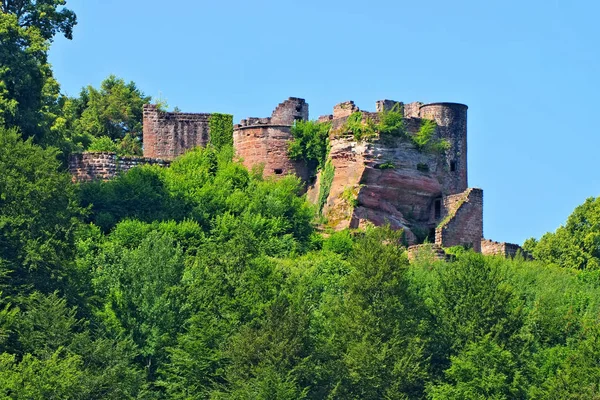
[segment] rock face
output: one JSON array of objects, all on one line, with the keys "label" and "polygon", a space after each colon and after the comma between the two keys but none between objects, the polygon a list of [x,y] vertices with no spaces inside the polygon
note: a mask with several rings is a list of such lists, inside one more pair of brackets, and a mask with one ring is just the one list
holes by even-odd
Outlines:
[{"label": "rock face", "polygon": [[[389,100],[377,101],[376,109],[380,112],[397,107],[404,110],[404,123],[409,136],[418,132],[423,122],[422,113],[438,124],[432,140],[444,139],[451,147],[445,152],[420,150],[407,138],[380,135],[367,141],[356,141],[351,133],[344,132],[344,125],[350,114],[359,111],[354,102],[344,102],[334,107],[333,115],[319,118],[333,122],[329,160],[335,169],[330,191],[322,211],[327,220],[327,225],[335,230],[363,227],[368,224],[379,225],[389,224],[393,229],[403,229],[409,243],[419,242],[426,238],[430,241],[436,240],[436,229],[439,223],[455,212],[444,199],[464,192],[467,188],[466,151],[466,106],[452,103],[438,103],[431,105],[412,103],[407,105]],[[456,241],[463,245],[479,249],[483,227],[482,218],[482,207],[473,213],[472,222],[445,234],[447,241]],[[317,183],[309,188],[309,198],[315,200],[319,195],[322,177],[318,176]],[[379,114],[363,112],[364,117],[377,119]]]}]

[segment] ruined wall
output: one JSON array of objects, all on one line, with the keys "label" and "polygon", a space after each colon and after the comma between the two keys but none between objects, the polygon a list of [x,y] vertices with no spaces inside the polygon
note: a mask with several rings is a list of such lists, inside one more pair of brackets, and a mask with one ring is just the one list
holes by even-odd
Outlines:
[{"label": "ruined wall", "polygon": [[278,125],[286,125],[291,126],[297,120],[308,120],[308,105],[304,99],[291,97],[279,104],[273,112],[271,118],[271,124]]},{"label": "ruined wall", "polygon": [[481,252],[481,241],[483,237],[483,190],[475,188],[469,188],[464,193],[448,196],[444,198],[444,205],[447,212],[447,216],[436,229],[435,236],[435,243],[443,247],[450,247],[460,245],[472,247],[474,251]]},{"label": "ruined wall", "polygon": [[441,247],[435,244],[427,243],[429,244],[424,244],[409,246],[407,249],[407,255],[409,262],[420,261],[432,262],[437,261],[449,261],[451,258]]},{"label": "ruined wall", "polygon": [[243,159],[243,164],[250,169],[254,166],[263,165],[263,174],[266,176],[295,174],[305,181],[309,180],[309,173],[308,168],[304,162],[291,160],[288,156],[289,141],[293,138],[290,132],[290,127],[286,126],[260,125],[252,126],[239,126],[234,129],[234,147],[237,155]]},{"label": "ruined wall", "polygon": [[310,179],[311,172],[305,162],[292,160],[288,156],[289,143],[293,138],[291,132],[291,127],[296,120],[308,120],[308,104],[302,99],[292,97],[279,104],[270,117],[264,118],[249,118],[241,120],[240,124],[234,126],[233,141],[236,155],[242,158],[244,164],[248,169],[262,164],[264,176],[273,176],[295,174],[306,182]]},{"label": "ruined wall", "polygon": [[481,242],[481,253],[485,255],[496,255],[501,256],[507,258],[513,258],[520,253],[524,257],[529,260],[531,257],[528,253],[523,250],[519,245],[510,243],[493,241],[492,240],[482,239]]},{"label": "ruined wall", "polygon": [[432,119],[437,123],[439,136],[447,140],[451,146],[450,150],[446,152],[446,167],[448,171],[447,177],[443,183],[444,189],[444,193],[449,194],[461,193],[468,188],[467,169],[467,106],[462,104],[452,103],[433,103],[422,105],[419,109],[419,118]]},{"label": "ruined wall", "polygon": [[148,104],[144,105],[143,120],[143,129],[144,157],[153,158],[158,158],[171,160],[182,154],[187,150],[200,146],[204,147],[209,141],[209,122],[210,114],[175,113],[159,111],[156,105]]},{"label": "ruined wall", "polygon": [[151,165],[168,166],[170,162],[160,159],[152,159],[140,157],[118,157],[115,153],[107,152],[89,152],[80,154],[72,154],[69,160],[69,171],[74,182],[87,182],[95,180],[109,180],[114,178],[120,173],[125,172],[136,166],[143,165]]}]

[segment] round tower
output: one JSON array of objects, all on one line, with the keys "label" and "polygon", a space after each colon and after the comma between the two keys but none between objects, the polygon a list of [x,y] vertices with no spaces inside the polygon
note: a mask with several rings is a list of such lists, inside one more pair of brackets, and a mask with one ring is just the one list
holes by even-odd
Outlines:
[{"label": "round tower", "polygon": [[423,119],[430,119],[435,121],[438,126],[438,132],[441,138],[445,139],[450,143],[450,148],[446,153],[445,166],[447,173],[443,183],[444,195],[454,194],[463,192],[468,188],[467,169],[467,106],[463,104],[453,103],[432,103],[423,105],[419,108],[419,117]]},{"label": "round tower", "polygon": [[290,98],[277,106],[270,118],[249,118],[242,120],[240,124],[234,126],[234,148],[237,155],[242,158],[245,166],[250,169],[254,166],[263,165],[263,176],[282,176],[290,174],[294,174],[299,177],[306,183],[310,177],[310,172],[305,162],[301,160],[291,160],[288,155],[289,142],[292,140],[291,127],[296,120],[308,120],[308,104],[302,99]]}]

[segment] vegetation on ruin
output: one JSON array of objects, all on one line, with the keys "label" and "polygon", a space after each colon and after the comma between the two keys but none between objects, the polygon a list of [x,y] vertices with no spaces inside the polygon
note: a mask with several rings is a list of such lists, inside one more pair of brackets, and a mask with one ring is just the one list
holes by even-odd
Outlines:
[{"label": "vegetation on ruin", "polygon": [[319,215],[322,215],[322,211],[327,201],[332,185],[335,174],[335,168],[330,160],[328,160],[325,165],[321,172],[320,180],[319,193],[318,197],[317,208]]},{"label": "vegetation on ruin", "polygon": [[[299,179],[289,176],[276,180],[263,177],[258,169],[250,172],[234,159],[231,147],[223,144],[188,152],[166,168],[136,167],[112,181],[73,184],[61,161],[76,146],[88,147],[93,138],[108,137],[114,146],[133,130],[78,131],[77,102],[61,96],[45,59],[47,46],[56,32],[70,37],[75,14],[61,11],[64,0],[23,1],[5,0],[0,5],[0,217],[0,398],[13,399],[593,399],[600,397],[600,290],[600,198],[590,198],[573,212],[564,226],[524,245],[538,260],[506,260],[456,248],[453,262],[418,260],[410,265],[399,233],[384,227],[322,235],[314,229],[316,209],[307,202]],[[331,161],[324,163],[318,205],[322,210],[335,172]],[[84,121],[103,121],[87,115]]]},{"label": "vegetation on ruin", "polygon": [[420,128],[418,132],[414,134],[409,134],[405,128],[402,106],[398,103],[390,109],[378,113],[376,120],[368,116],[359,111],[351,114],[343,126],[337,130],[340,132],[351,132],[356,141],[367,140],[384,135],[403,138],[411,141],[418,151],[431,153],[442,154],[450,149],[450,143],[445,139],[439,139],[435,137],[437,126],[434,120],[423,120]]},{"label": "vegetation on ruin", "polygon": [[293,138],[290,142],[288,152],[290,158],[296,160],[304,160],[310,165],[316,165],[315,170],[319,172],[325,165],[329,150],[329,133],[331,129],[331,123],[327,122],[307,121],[300,120],[295,122],[291,129],[291,133]]},{"label": "vegetation on ruin", "polygon": [[210,140],[210,144],[218,150],[227,146],[233,146],[233,115],[217,113],[212,113],[209,120]]}]

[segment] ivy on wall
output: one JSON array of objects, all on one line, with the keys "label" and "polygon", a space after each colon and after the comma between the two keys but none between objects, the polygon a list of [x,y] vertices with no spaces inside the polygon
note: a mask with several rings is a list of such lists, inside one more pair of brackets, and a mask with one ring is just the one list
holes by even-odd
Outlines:
[{"label": "ivy on wall", "polygon": [[219,150],[224,147],[229,146],[233,146],[233,115],[217,113],[212,113],[209,119],[210,143],[215,149]]},{"label": "ivy on wall", "polygon": [[318,205],[318,209],[319,215],[322,215],[323,208],[327,201],[331,188],[333,180],[335,173],[335,168],[330,159],[325,165],[322,171],[319,192]]},{"label": "ivy on wall", "polygon": [[323,168],[329,151],[329,134],[331,127],[331,123],[327,122],[307,121],[296,121],[290,130],[294,140],[289,142],[288,154],[292,160],[304,160],[310,163],[315,163],[317,171]]}]

